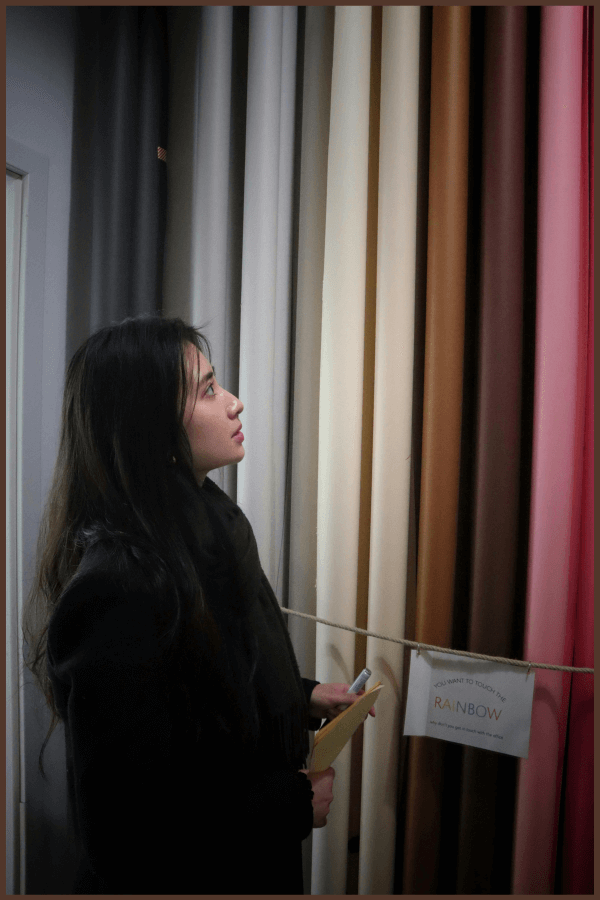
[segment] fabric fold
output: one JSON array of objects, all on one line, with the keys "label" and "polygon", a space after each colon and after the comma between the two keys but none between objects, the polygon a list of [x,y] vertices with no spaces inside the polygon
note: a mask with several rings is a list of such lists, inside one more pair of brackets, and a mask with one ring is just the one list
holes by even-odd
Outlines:
[{"label": "fabric fold", "polygon": [[[585,386],[585,369],[580,338],[582,320],[580,289],[580,227],[582,7],[542,7],[541,19],[540,100],[537,280],[535,383],[532,478],[524,658],[558,664],[572,664],[575,598],[569,581],[572,531],[579,526],[580,482],[583,429],[582,403]],[[519,761],[512,892],[517,893],[551,893],[554,887],[560,799],[571,674],[539,670],[536,675],[528,759]]]},{"label": "fabric fold", "polygon": [[[513,636],[519,505],[522,366],[525,82],[526,10],[522,7],[488,7],[485,12],[485,46],[482,206],[481,277],[479,324],[478,412],[473,527],[471,593],[468,650],[510,658]],[[463,754],[457,891],[464,893],[507,893],[510,889],[510,873],[503,861],[511,854],[515,780],[515,759],[466,747]]]},{"label": "fabric fold", "polygon": [[[370,7],[336,7],[335,18],[328,159],[320,369],[317,530],[317,614],[354,627],[356,621],[361,458],[368,176],[371,15]],[[336,894],[345,893],[348,831],[349,755],[336,759],[335,801],[326,828],[313,834],[312,893]],[[348,632],[318,627],[316,637],[316,677],[321,681],[352,683],[354,676],[354,636]]]},{"label": "fabric fold", "polygon": [[[435,7],[433,12],[432,51],[426,342],[422,462],[417,581],[416,639],[446,647],[451,643],[460,453],[466,257],[469,100],[469,55],[470,9],[466,7]],[[404,891],[411,894],[436,892],[441,837],[440,824],[445,750],[445,744],[425,738],[411,738],[404,864]]]}]

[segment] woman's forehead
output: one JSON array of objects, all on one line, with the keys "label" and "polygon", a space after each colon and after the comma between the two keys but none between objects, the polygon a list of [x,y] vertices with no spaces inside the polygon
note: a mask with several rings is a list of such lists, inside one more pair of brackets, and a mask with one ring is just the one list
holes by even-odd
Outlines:
[{"label": "woman's forehead", "polygon": [[190,377],[194,380],[200,380],[206,372],[211,371],[211,365],[202,352],[197,349],[194,345],[188,343],[185,350],[186,368]]}]

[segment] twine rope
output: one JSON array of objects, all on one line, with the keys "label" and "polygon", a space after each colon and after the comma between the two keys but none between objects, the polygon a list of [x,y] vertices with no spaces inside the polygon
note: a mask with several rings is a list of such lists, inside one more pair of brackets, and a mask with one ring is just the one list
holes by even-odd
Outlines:
[{"label": "twine rope", "polygon": [[379,639],[401,644],[419,650],[427,650],[438,651],[454,655],[467,657],[481,660],[501,663],[529,669],[534,668],[585,674],[594,674],[594,668],[580,668],[576,667],[545,664],[512,659],[441,647],[420,642],[390,637],[356,627],[342,625],[323,618],[282,607],[281,612],[309,619],[319,623]]}]

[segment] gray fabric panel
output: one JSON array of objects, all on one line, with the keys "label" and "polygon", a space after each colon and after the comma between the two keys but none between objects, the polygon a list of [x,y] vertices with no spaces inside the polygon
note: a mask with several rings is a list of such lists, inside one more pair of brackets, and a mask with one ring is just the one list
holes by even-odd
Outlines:
[{"label": "gray fabric panel", "polygon": [[243,414],[246,456],[238,468],[238,500],[253,524],[263,567],[279,598],[282,594],[282,579],[278,570],[282,552],[288,412],[291,281],[291,241],[292,157],[295,90],[295,53],[297,18],[297,8],[253,7],[250,11],[246,153],[244,207],[244,240],[242,260],[242,297],[240,351],[240,395],[246,406]]}]

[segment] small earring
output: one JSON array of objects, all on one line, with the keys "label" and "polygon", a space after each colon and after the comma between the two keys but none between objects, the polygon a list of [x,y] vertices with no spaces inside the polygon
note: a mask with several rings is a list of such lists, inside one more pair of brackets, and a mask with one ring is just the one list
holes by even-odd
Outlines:
[{"label": "small earring", "polygon": [[176,465],[176,461],[177,463],[175,456],[172,456],[170,465]]}]

